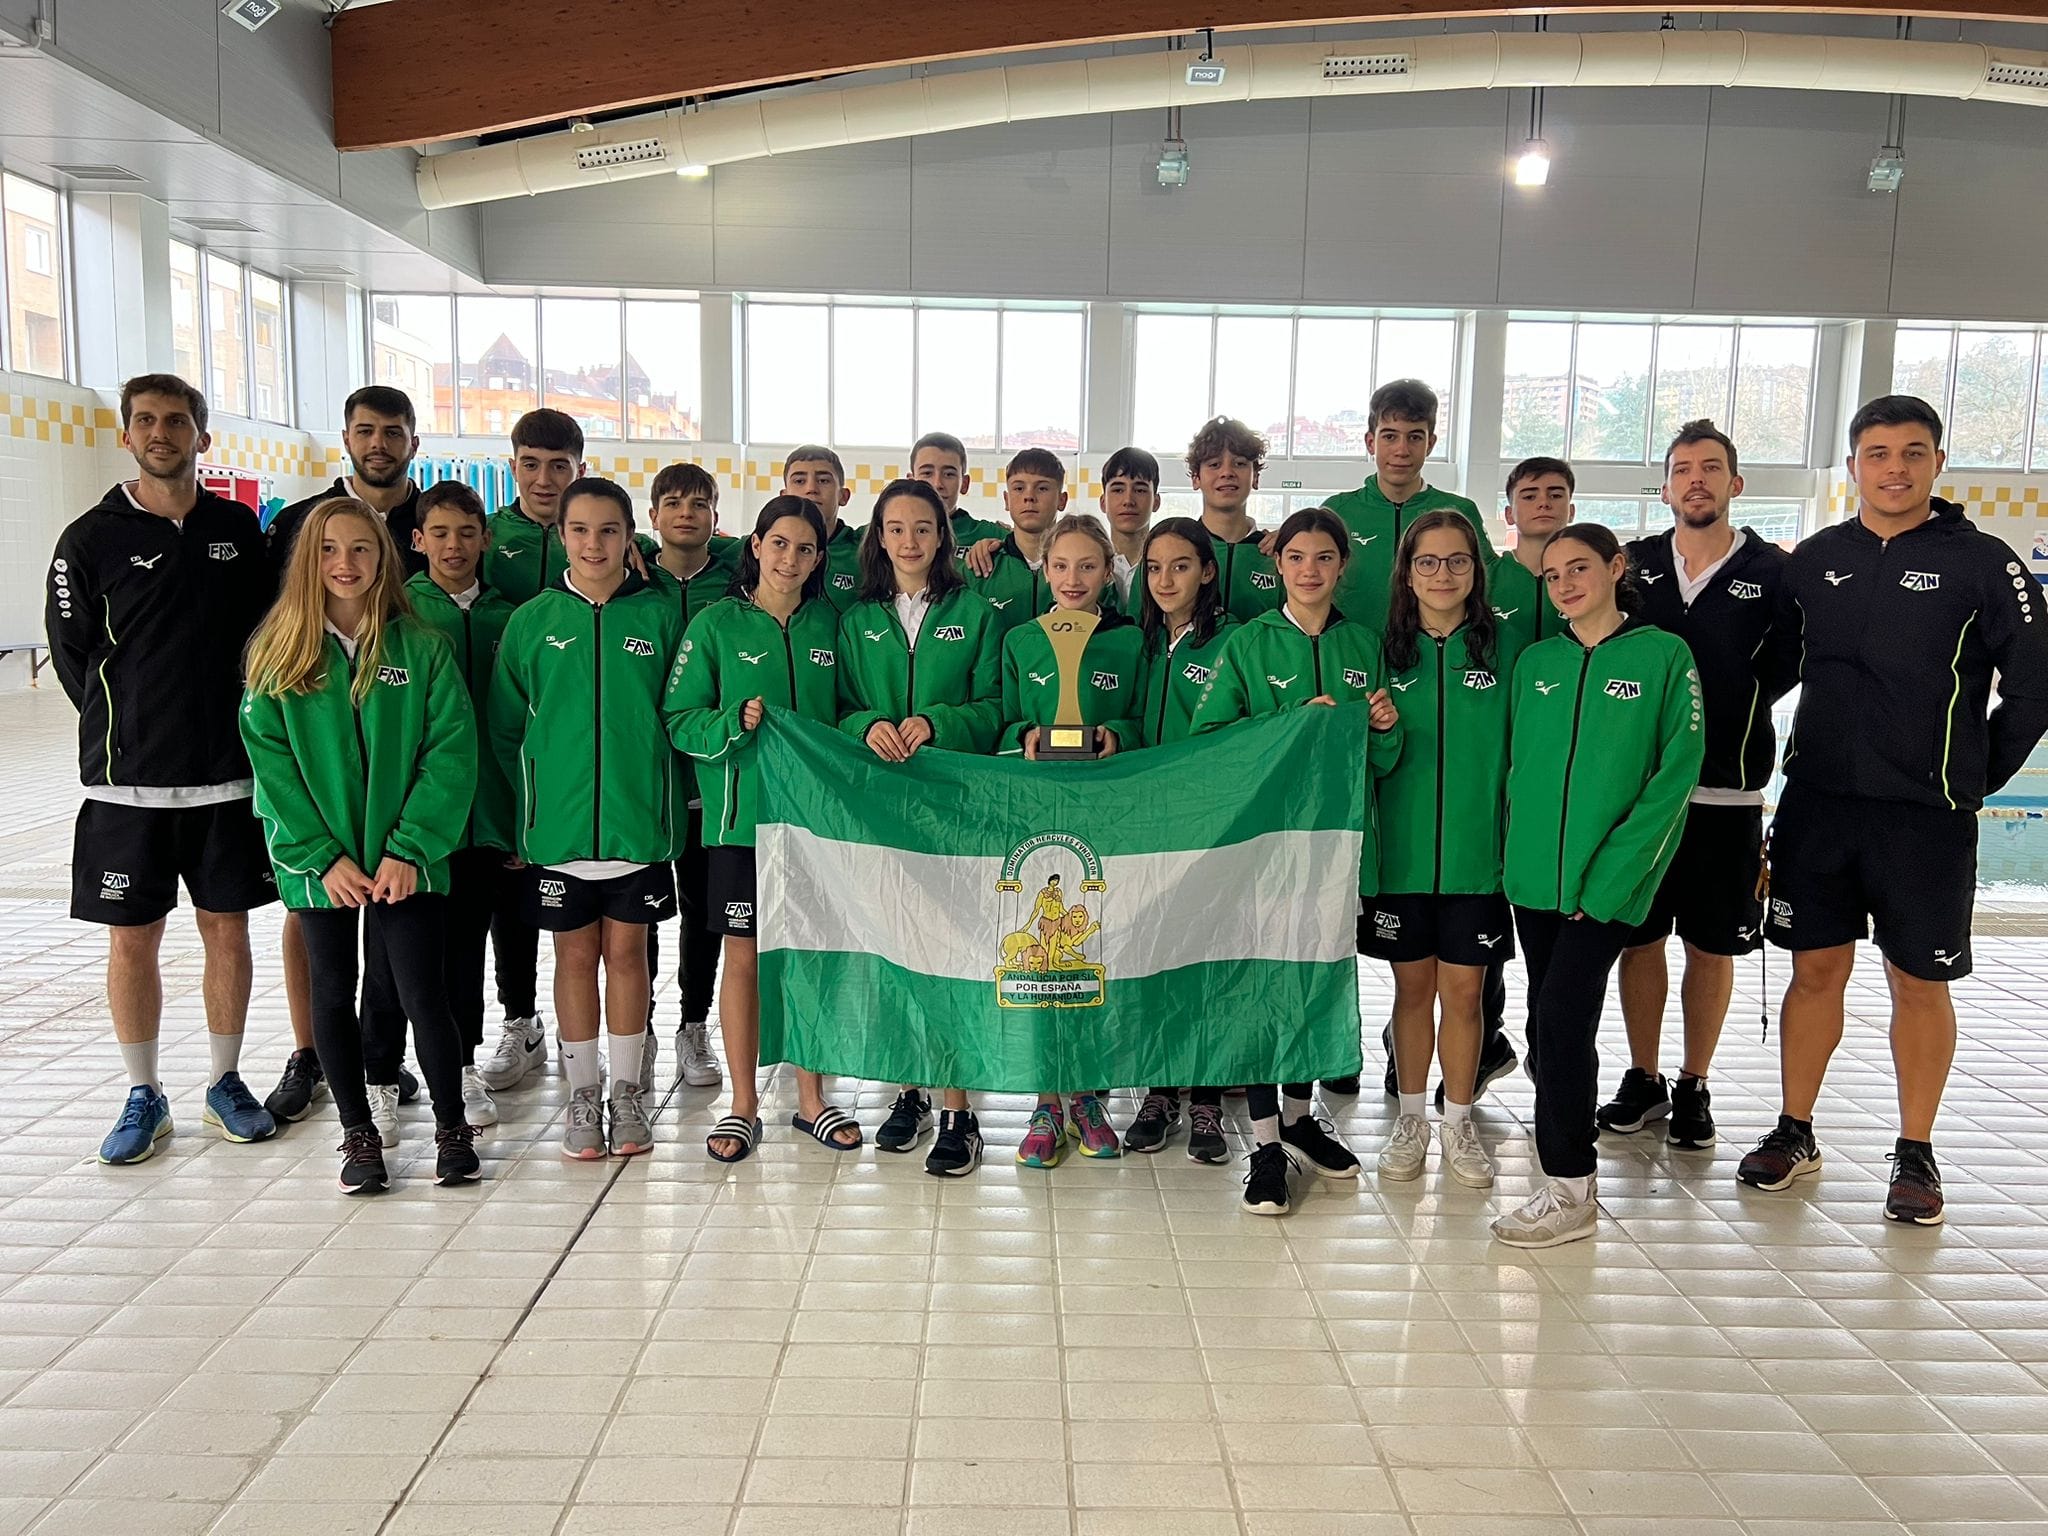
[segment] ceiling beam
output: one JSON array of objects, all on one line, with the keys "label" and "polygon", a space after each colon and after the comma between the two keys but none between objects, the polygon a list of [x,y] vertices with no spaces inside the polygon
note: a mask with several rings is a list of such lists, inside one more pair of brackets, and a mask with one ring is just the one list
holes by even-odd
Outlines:
[{"label": "ceiling beam", "polygon": [[[337,147],[346,151],[423,144],[681,98],[916,62],[1188,33],[1209,25],[1230,30],[1471,16],[1664,11],[1665,4],[1619,4],[1606,0],[1548,0],[1542,7],[1507,7],[1498,0],[1232,0],[1226,9],[1201,0],[1122,0],[1110,19],[1099,0],[1040,0],[1028,8],[953,0],[900,0],[888,5],[850,6],[840,0],[583,0],[406,0],[345,10],[331,29],[333,112]],[[2040,0],[1841,0],[1796,7],[1759,0],[1718,0],[1715,11],[1896,16],[1901,13],[1987,20],[2041,20]]]}]

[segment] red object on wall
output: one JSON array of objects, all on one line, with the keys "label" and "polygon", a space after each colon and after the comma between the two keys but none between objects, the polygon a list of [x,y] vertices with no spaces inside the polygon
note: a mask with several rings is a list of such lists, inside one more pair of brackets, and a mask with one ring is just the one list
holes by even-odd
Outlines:
[{"label": "red object on wall", "polygon": [[249,472],[222,466],[207,465],[202,463],[197,471],[200,485],[216,494],[243,504],[260,515],[262,510],[259,477]]}]

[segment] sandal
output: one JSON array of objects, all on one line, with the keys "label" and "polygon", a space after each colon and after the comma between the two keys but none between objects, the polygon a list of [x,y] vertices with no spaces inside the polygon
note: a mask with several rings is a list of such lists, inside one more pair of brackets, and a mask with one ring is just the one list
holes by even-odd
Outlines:
[{"label": "sandal", "polygon": [[[848,1152],[858,1150],[864,1143],[864,1136],[859,1134],[861,1129],[853,1117],[836,1106],[827,1104],[814,1121],[806,1121],[799,1112],[792,1115],[791,1123],[794,1128],[835,1152]],[[850,1143],[835,1139],[834,1132],[849,1126],[856,1132],[856,1139]]]},{"label": "sandal", "polygon": [[[728,1115],[716,1123],[707,1137],[706,1144],[707,1153],[713,1160],[728,1164],[738,1164],[752,1154],[762,1134],[763,1128],[762,1122],[757,1116],[751,1120],[734,1115]],[[719,1153],[711,1144],[719,1140],[732,1140],[740,1143],[740,1151],[729,1155]]]}]

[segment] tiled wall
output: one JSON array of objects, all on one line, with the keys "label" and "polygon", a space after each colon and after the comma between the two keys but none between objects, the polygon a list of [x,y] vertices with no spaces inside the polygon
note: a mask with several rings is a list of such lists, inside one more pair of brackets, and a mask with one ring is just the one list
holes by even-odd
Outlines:
[{"label": "tiled wall", "polygon": [[[2011,544],[2039,575],[2048,576],[2048,553],[2036,560],[2036,549],[2048,551],[2048,475],[1959,470],[1937,482],[1935,495],[1962,505],[1979,527]],[[1856,492],[1844,469],[1828,470],[1825,491],[1818,504],[1822,523],[1840,522],[1853,515],[1857,504]]]}]

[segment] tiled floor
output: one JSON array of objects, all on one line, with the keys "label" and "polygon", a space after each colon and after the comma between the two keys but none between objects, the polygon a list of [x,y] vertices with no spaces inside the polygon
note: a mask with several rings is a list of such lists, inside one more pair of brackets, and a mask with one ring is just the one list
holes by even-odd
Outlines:
[{"label": "tiled floor", "polygon": [[[696,1533],[1001,1531],[1008,1533],[1634,1533],[2048,1531],[2048,940],[1988,938],[1960,998],[1966,1036],[1940,1134],[1953,1218],[1943,1230],[1897,1230],[1878,1219],[1892,1109],[1878,973],[1859,974],[1853,1025],[1818,1120],[1829,1168],[1786,1196],[1737,1190],[1735,1148],[1766,1125],[1777,1069],[1757,1030],[1758,968],[1747,961],[1715,1084],[1727,1144],[1712,1157],[1624,1139],[1604,1148],[1600,1238],[1532,1257],[1491,1245],[1483,1221],[1527,1176],[1529,1086],[1518,1075],[1482,1108],[1505,1175],[1493,1201],[1429,1176],[1411,1188],[1319,1187],[1283,1222],[1240,1213],[1237,1175],[1168,1154],[1025,1175],[1008,1162],[1022,1106],[988,1115],[999,1156],[968,1182],[929,1180],[916,1159],[830,1155],[780,1130],[737,1172],[704,1159],[711,1093],[671,1093],[657,1153],[626,1166],[566,1166],[555,1152],[559,1078],[504,1096],[481,1187],[439,1192],[423,1176],[427,1115],[408,1109],[396,1192],[367,1204],[335,1195],[332,1110],[265,1146],[233,1147],[203,1133],[196,1090],[205,1065],[194,930],[178,920],[167,938],[166,1072],[181,1130],[153,1163],[116,1171],[91,1160],[122,1086],[101,997],[101,937],[64,916],[72,715],[55,692],[0,699],[0,1529],[0,1533]],[[250,1074],[265,1089],[286,1052],[272,913],[260,919]],[[1388,1119],[1372,1092],[1331,1106],[1368,1162]],[[1361,981],[1367,1019],[1382,1015],[1387,988],[1371,969]],[[872,1127],[884,1093],[864,1084],[859,1104]]]}]

